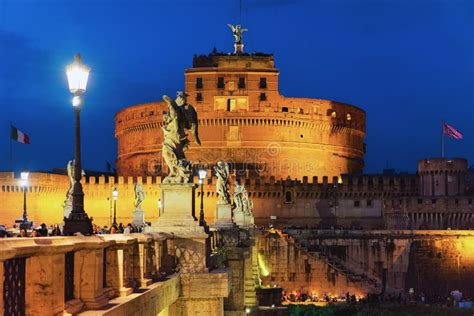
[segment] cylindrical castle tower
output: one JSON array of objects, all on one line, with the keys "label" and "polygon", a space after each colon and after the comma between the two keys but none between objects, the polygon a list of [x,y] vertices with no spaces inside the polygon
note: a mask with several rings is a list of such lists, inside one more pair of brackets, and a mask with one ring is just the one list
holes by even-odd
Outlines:
[{"label": "cylindrical castle tower", "polygon": [[[194,56],[193,68],[185,70],[185,90],[188,95],[188,102],[197,109],[199,120],[199,131],[202,147],[192,144],[185,156],[195,164],[212,165],[221,160],[231,163],[235,169],[265,176],[300,178],[313,175],[333,177],[345,173],[359,173],[363,168],[365,125],[365,112],[357,107],[333,101],[303,98],[287,98],[279,94],[278,85],[279,71],[275,68],[273,55],[264,54],[228,55],[215,53],[205,56]],[[118,157],[117,162],[118,174],[126,176],[159,174],[166,167],[161,157],[163,112],[168,110],[162,101],[129,107],[117,113],[115,119],[115,135],[118,141]]]},{"label": "cylindrical castle tower", "polygon": [[420,179],[419,183],[421,195],[426,196],[449,196],[464,195],[465,191],[465,176],[467,172],[467,160],[462,158],[455,158],[451,159],[441,158],[431,158],[418,161],[418,172]]}]

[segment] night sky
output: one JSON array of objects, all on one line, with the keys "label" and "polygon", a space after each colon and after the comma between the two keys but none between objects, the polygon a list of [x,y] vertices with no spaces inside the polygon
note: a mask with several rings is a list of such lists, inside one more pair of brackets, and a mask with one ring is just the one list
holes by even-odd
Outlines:
[{"label": "night sky", "polygon": [[[274,53],[277,66],[280,70],[280,92],[285,96],[331,99],[359,106],[367,112],[367,139],[366,172],[376,173],[387,167],[415,173],[418,159],[440,155],[441,121],[445,120],[465,134],[463,140],[446,139],[447,156],[466,157],[473,164],[474,158],[473,136],[474,75],[474,1],[470,0],[243,0],[242,24],[251,31],[244,34],[245,50]],[[163,94],[174,95],[176,90],[183,90],[185,68],[190,68],[193,54],[207,54],[215,47],[220,51],[232,52],[233,37],[226,23],[236,24],[239,20],[239,0],[0,0],[0,171],[9,169],[9,121],[31,136],[31,145],[13,144],[14,169],[46,170],[64,166],[73,156],[74,117],[64,71],[76,52],[80,52],[85,63],[93,68],[82,114],[82,155],[84,169],[105,170],[106,161],[115,162],[116,142],[114,136],[114,113],[130,105],[159,100]]]}]

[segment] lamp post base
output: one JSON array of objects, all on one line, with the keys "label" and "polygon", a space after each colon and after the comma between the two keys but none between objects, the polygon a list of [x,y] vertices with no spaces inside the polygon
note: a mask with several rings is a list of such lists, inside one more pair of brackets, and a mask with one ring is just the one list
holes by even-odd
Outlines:
[{"label": "lamp post base", "polygon": [[74,235],[76,233],[80,233],[87,236],[93,233],[92,223],[86,213],[73,213],[72,211],[68,218],[64,218],[64,222],[63,235],[70,236]]}]

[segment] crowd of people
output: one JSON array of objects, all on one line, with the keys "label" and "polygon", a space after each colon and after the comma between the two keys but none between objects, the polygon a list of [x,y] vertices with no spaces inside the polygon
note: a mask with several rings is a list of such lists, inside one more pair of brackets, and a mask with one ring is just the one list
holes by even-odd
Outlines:
[{"label": "crowd of people", "polygon": [[[0,225],[0,238],[17,237],[39,237],[58,236],[62,236],[62,227],[58,224],[47,226],[44,222],[40,226],[29,229],[21,228],[19,224],[15,224],[9,228],[3,225]],[[102,227],[93,223],[93,234],[99,235],[102,234],[122,234],[139,233],[143,232],[144,226],[136,226],[129,222],[126,226],[122,223],[117,224],[113,224],[109,227],[106,225]],[[147,225],[151,225],[148,222]]]},{"label": "crowd of people", "polygon": [[357,298],[355,294],[351,294],[348,292],[344,295],[338,296],[334,296],[327,294],[320,296],[314,292],[310,293],[298,291],[288,292],[282,291],[282,299],[283,303],[307,303],[324,302],[328,303],[345,302],[349,303],[353,302],[357,302],[361,298]]}]

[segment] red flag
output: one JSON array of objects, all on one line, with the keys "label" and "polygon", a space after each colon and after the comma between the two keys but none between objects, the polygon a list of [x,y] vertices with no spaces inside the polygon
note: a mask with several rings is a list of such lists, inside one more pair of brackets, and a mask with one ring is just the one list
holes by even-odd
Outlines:
[{"label": "red flag", "polygon": [[446,135],[447,135],[455,139],[462,139],[464,135],[453,127],[446,123],[443,123],[443,134]]}]

